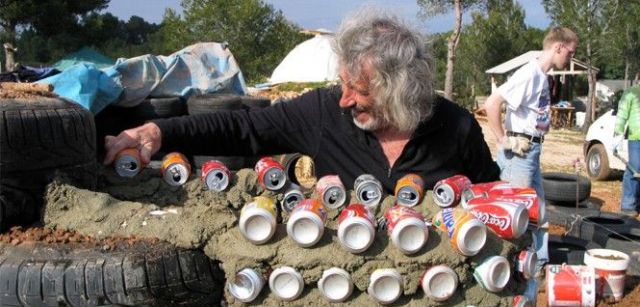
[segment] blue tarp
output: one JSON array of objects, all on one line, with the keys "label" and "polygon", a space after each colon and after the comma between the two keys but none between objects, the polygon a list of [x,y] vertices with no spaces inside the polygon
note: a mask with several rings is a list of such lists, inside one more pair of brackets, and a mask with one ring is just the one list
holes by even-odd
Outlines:
[{"label": "blue tarp", "polygon": [[61,71],[78,64],[94,64],[96,67],[101,68],[112,66],[115,62],[114,60],[91,48],[87,47],[84,47],[79,50],[75,52],[66,55],[58,61],[51,66]]},{"label": "blue tarp", "polygon": [[192,95],[220,92],[228,92],[243,95],[247,92],[245,82],[239,67],[232,54],[224,45],[217,43],[198,43],[185,48],[168,56],[160,56],[146,55],[128,59],[118,59],[115,65],[100,70],[94,65],[84,63],[73,66],[55,76],[38,81],[41,83],[51,83],[54,87],[54,92],[81,105],[96,114],[110,104],[129,107],[137,105],[147,97],[165,97],[178,96],[187,99]]}]

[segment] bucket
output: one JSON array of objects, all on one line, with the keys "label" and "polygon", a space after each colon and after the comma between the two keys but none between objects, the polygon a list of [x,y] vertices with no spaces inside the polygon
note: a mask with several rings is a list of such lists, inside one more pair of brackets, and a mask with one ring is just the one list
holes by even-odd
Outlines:
[{"label": "bucket", "polygon": [[582,127],[584,123],[585,119],[586,112],[575,112],[575,116],[576,126],[578,127]]},{"label": "bucket", "polygon": [[616,302],[620,301],[623,295],[626,271],[628,267],[630,258],[627,254],[619,251],[608,249],[590,249],[585,252],[584,257],[584,264],[595,269],[596,277],[596,295],[603,298],[613,297]]},{"label": "bucket", "polygon": [[595,272],[592,267],[584,266],[564,265],[546,265],[546,282],[547,306],[582,306],[584,307],[595,306]]}]

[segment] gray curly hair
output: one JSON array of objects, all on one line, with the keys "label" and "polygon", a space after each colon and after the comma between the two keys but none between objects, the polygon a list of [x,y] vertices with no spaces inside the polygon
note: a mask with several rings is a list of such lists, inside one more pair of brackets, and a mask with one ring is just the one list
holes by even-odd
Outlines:
[{"label": "gray curly hair", "polygon": [[383,12],[379,9],[366,8],[357,12],[352,16],[344,20],[336,34],[333,43],[333,48],[338,57],[340,65],[349,72],[350,82],[354,82],[358,79],[364,79],[363,68],[364,64],[370,64],[374,71],[370,84],[375,100],[375,106],[383,123],[400,131],[411,132],[416,129],[420,122],[432,115],[434,100],[432,58],[426,49],[426,42],[420,33],[412,29],[396,16]]}]

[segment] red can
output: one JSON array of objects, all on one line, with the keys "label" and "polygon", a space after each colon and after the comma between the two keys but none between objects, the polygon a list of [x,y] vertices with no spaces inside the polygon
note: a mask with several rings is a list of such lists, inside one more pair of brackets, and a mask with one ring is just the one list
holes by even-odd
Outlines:
[{"label": "red can", "polygon": [[367,206],[360,204],[352,204],[343,209],[338,218],[338,238],[342,246],[348,251],[354,253],[359,253],[364,251],[371,246],[375,238],[375,229],[376,221],[374,216]]},{"label": "red can", "polygon": [[486,197],[489,190],[495,188],[497,189],[505,187],[511,187],[510,183],[506,181],[496,181],[492,182],[482,183],[477,183],[473,184],[468,188],[464,190],[462,194],[461,201],[464,205],[468,200],[479,197]]},{"label": "red can", "polygon": [[139,151],[135,148],[128,148],[119,152],[116,156],[114,166],[116,172],[119,176],[124,177],[132,177],[138,174],[144,166],[141,161]]},{"label": "red can", "polygon": [[340,178],[336,175],[326,175],[319,179],[316,185],[316,192],[318,196],[326,207],[330,209],[335,209],[339,208],[345,204],[346,198],[346,191],[344,186]]},{"label": "red can", "polygon": [[529,217],[525,205],[511,202],[497,200],[492,198],[476,198],[469,201],[465,208],[474,215],[479,220],[496,233],[500,237],[506,239],[517,238],[524,234],[529,224]]},{"label": "red can", "polygon": [[169,185],[174,186],[179,186],[184,184],[188,179],[191,173],[191,166],[188,161],[186,157],[182,154],[177,152],[173,152],[168,154],[163,158],[161,166],[161,173],[163,174],[163,178]]},{"label": "red can", "polygon": [[586,266],[570,265],[562,264],[564,265],[546,265],[546,282],[547,306],[595,306],[596,301],[595,276],[594,268]]},{"label": "red can", "polygon": [[342,210],[338,218],[338,224],[343,223],[346,219],[354,217],[361,218],[366,220],[375,226],[376,224],[375,216],[373,214],[368,208],[368,207],[362,204],[351,204]]},{"label": "red can", "polygon": [[419,175],[410,173],[404,176],[397,181],[394,193],[395,193],[397,204],[405,206],[412,207],[420,203],[424,194],[424,181]]},{"label": "red can", "polygon": [[514,297],[513,302],[513,307],[533,307],[533,305],[531,302],[526,296],[522,295],[518,295]]},{"label": "red can", "polygon": [[467,176],[461,175],[454,175],[454,176],[438,181],[434,186],[433,190],[433,194],[434,200],[437,205],[441,207],[445,207],[456,206],[460,202],[461,196],[463,191],[467,189],[471,186],[471,182]]},{"label": "red can", "polygon": [[284,167],[277,161],[271,157],[263,157],[257,162],[255,166],[255,170],[258,175],[258,181],[264,188],[268,190],[275,191],[279,190],[285,186],[286,182],[286,175],[284,171]]},{"label": "red can", "polygon": [[217,160],[209,160],[202,165],[201,178],[202,182],[204,183],[208,190],[219,192],[224,191],[228,186],[230,182],[231,173],[227,167],[221,162]]},{"label": "red can", "polygon": [[393,244],[404,254],[412,254],[420,250],[426,242],[428,238],[428,230],[422,214],[408,207],[397,205],[387,210],[384,216],[387,222],[387,232]]}]

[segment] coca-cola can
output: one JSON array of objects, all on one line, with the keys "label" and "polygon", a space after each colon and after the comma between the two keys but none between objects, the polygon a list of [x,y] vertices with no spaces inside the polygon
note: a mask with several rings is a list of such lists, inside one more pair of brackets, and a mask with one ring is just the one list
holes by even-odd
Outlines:
[{"label": "coca-cola can", "polygon": [[224,191],[228,186],[230,182],[231,173],[227,167],[221,162],[217,160],[209,160],[202,165],[201,172],[201,179],[204,184],[208,190],[219,192]]},{"label": "coca-cola can", "polygon": [[343,209],[338,218],[338,238],[342,246],[348,251],[354,253],[359,253],[364,251],[370,247],[375,238],[375,228],[376,222],[375,217],[369,208],[362,204],[351,204],[344,209]]},{"label": "coca-cola can", "polygon": [[534,195],[528,194],[501,195],[495,195],[490,193],[487,196],[496,200],[510,202],[519,204],[523,204],[527,210],[530,222],[537,223],[540,221],[541,214],[539,206],[539,201],[535,191],[533,191]]},{"label": "coca-cola can", "polygon": [[420,250],[427,241],[428,237],[428,230],[422,214],[408,207],[396,205],[387,210],[385,214],[385,218],[387,222],[387,232],[393,244],[404,254],[413,254]]},{"label": "coca-cola can", "polygon": [[261,186],[268,190],[273,191],[277,191],[284,187],[286,183],[286,175],[284,171],[284,167],[277,161],[271,157],[262,157],[256,164],[254,169],[258,175],[258,180]]},{"label": "coca-cola can", "polygon": [[404,206],[412,207],[420,203],[424,194],[424,180],[420,176],[416,174],[411,173],[402,177],[397,181],[396,186],[394,191],[396,198],[397,204]]},{"label": "coca-cola can", "polygon": [[447,207],[456,206],[460,202],[461,196],[463,191],[471,186],[471,181],[466,176],[462,175],[454,175],[454,176],[438,181],[434,186],[433,190],[433,194],[434,202],[440,207]]},{"label": "coca-cola can", "polygon": [[282,202],[282,209],[287,212],[291,212],[298,203],[304,199],[304,195],[300,186],[291,182],[284,194]]},{"label": "coca-cola can", "polygon": [[475,198],[466,203],[466,209],[470,212],[501,238],[508,239],[517,238],[524,234],[529,224],[529,216],[525,206],[522,204],[498,200],[491,198]]},{"label": "coca-cola can", "polygon": [[534,277],[536,272],[536,266],[538,258],[537,259],[537,254],[535,251],[526,249],[528,250],[523,250],[516,254],[514,262],[515,264],[515,271],[517,272],[517,276],[522,280],[526,280],[530,279]]},{"label": "coca-cola can", "polygon": [[379,204],[382,198],[382,186],[380,182],[373,175],[367,174],[363,174],[356,178],[354,185],[354,188],[357,200],[362,204],[369,207],[374,208]]},{"label": "coca-cola can", "polygon": [[461,197],[461,202],[464,206],[468,200],[479,197],[486,197],[489,190],[493,188],[511,187],[510,183],[506,181],[494,181],[492,182],[471,184],[467,189],[463,190]]},{"label": "coca-cola can", "polygon": [[188,179],[191,173],[191,166],[187,159],[183,154],[177,152],[173,152],[168,154],[163,158],[161,166],[161,173],[163,174],[163,178],[166,183],[172,186],[180,186],[184,184]]},{"label": "coca-cola can", "polygon": [[316,185],[316,192],[319,197],[324,205],[329,209],[335,209],[339,208],[343,206],[346,200],[346,191],[344,186],[340,178],[336,175],[326,175],[319,179]]},{"label": "coca-cola can", "polygon": [[144,166],[141,161],[139,151],[135,148],[128,148],[119,152],[116,156],[114,166],[116,172],[119,176],[124,177],[133,177],[139,173]]}]

